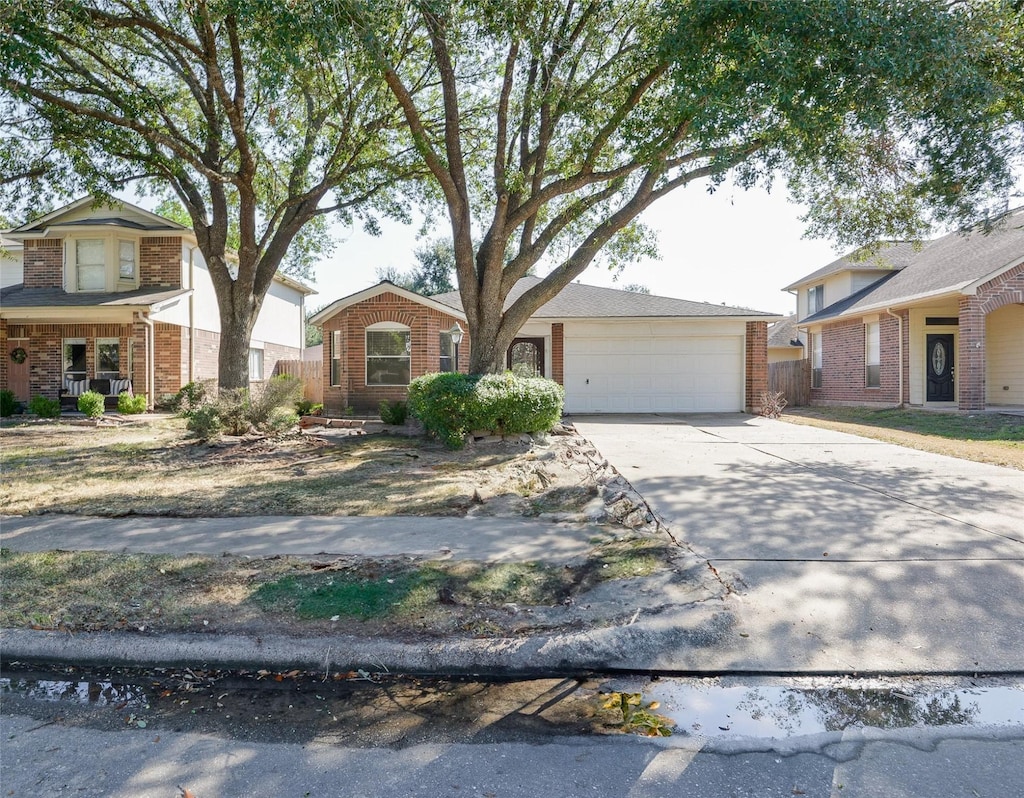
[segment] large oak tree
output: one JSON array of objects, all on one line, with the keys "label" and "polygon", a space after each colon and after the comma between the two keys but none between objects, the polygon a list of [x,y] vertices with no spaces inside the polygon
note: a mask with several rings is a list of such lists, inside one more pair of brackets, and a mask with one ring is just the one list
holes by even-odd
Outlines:
[{"label": "large oak tree", "polygon": [[0,10],[0,176],[7,208],[45,209],[46,202],[78,192],[113,193],[138,180],[159,194],[175,196],[187,211],[217,293],[221,327],[219,384],[226,388],[247,386],[249,337],[265,295],[280,268],[301,276],[322,249],[325,218],[364,216],[373,206],[393,213],[394,194],[382,191],[407,169],[393,135],[387,136],[398,108],[379,75],[359,64],[359,51],[348,46],[343,29],[323,25],[320,4],[224,0],[45,0],[14,0]]},{"label": "large oak tree", "polygon": [[[1012,180],[1009,165],[1014,150],[1013,105],[1006,102],[1006,84],[1020,75],[1007,67],[1004,40],[1014,9],[998,2],[937,3],[932,0],[526,0],[424,0],[389,3],[380,1],[336,7],[346,24],[354,24],[402,110],[437,199],[450,220],[459,288],[472,336],[471,371],[500,370],[507,346],[530,315],[599,258],[629,258],[646,242],[639,217],[654,201],[693,183],[713,187],[727,178],[746,186],[782,178],[794,196],[810,205],[810,229],[849,245],[882,236],[914,237],[932,220],[970,220],[1005,193]],[[508,294],[518,280],[533,268],[547,276],[505,308]],[[423,42],[409,58],[406,42]]]}]

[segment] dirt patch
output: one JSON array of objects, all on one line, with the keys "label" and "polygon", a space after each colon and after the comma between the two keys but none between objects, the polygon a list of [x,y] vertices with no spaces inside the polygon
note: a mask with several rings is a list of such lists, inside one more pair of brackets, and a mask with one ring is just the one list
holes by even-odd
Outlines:
[{"label": "dirt patch", "polygon": [[[156,418],[114,426],[76,425],[65,421],[9,425],[0,428],[0,512],[8,514],[68,513],[100,516],[151,515],[189,517],[268,515],[460,515],[539,516],[569,520],[601,520],[606,517],[604,493],[624,491],[626,483],[615,483],[615,473],[587,441],[573,434],[474,444],[454,452],[433,441],[396,435],[338,435],[314,428],[273,437],[255,436],[200,442],[188,437],[182,419]],[[646,510],[632,516],[627,525],[637,526],[651,521]],[[616,521],[629,514],[616,506]]]}]

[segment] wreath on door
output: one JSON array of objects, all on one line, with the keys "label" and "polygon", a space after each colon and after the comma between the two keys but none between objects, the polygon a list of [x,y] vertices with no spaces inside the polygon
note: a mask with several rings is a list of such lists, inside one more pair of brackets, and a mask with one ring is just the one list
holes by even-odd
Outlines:
[{"label": "wreath on door", "polygon": [[25,362],[27,358],[27,351],[22,347],[15,347],[10,353],[10,357],[13,362],[17,364],[21,364]]}]

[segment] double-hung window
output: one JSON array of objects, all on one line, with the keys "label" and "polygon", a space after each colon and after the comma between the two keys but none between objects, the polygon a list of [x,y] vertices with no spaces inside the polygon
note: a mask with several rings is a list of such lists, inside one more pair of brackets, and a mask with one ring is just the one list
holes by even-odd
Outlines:
[{"label": "double-hung window", "polygon": [[76,286],[78,291],[103,291],[106,287],[106,240],[101,239],[76,239],[75,244],[75,264]]},{"label": "double-hung window", "polygon": [[366,328],[366,384],[380,386],[405,386],[409,384],[411,376],[411,330],[403,325],[383,323]]},{"label": "double-hung window", "polygon": [[330,355],[330,386],[341,386],[342,382],[342,332],[339,330],[331,331],[329,340],[330,346],[329,357]]},{"label": "double-hung window", "polygon": [[137,277],[137,269],[136,246],[134,241],[122,240],[118,240],[118,278],[123,281],[134,282]]},{"label": "double-hung window", "polygon": [[876,321],[865,324],[865,386],[871,388],[876,388],[880,387],[880,323]]},{"label": "double-hung window", "polygon": [[808,289],[808,299],[807,316],[813,315],[824,308],[824,285],[818,285]]},{"label": "double-hung window", "polygon": [[439,372],[453,372],[457,370],[455,363],[455,348],[450,331],[440,331],[439,338],[440,355],[439,366]]},{"label": "double-hung window", "polygon": [[63,341],[63,387],[72,395],[80,395],[87,390],[88,380],[86,353],[86,342],[84,338],[70,338]]},{"label": "double-hung window", "polygon": [[249,353],[249,381],[262,381],[264,378],[264,353],[262,349],[254,348],[250,348]]}]

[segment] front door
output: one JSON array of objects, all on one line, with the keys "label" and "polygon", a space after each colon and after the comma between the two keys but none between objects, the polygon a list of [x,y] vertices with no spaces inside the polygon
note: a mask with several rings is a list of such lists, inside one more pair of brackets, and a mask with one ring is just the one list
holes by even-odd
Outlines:
[{"label": "front door", "polygon": [[955,397],[954,386],[954,336],[950,334],[928,334],[926,338],[926,401],[933,402],[953,402]]},{"label": "front door", "polygon": [[515,338],[508,350],[507,357],[507,367],[518,376],[544,376],[545,372],[544,365],[544,338]]},{"label": "front door", "polygon": [[8,354],[8,387],[13,393],[16,400],[23,402],[28,402],[30,398],[30,363],[27,341],[10,341]]}]

